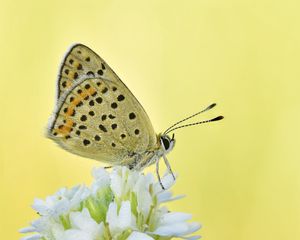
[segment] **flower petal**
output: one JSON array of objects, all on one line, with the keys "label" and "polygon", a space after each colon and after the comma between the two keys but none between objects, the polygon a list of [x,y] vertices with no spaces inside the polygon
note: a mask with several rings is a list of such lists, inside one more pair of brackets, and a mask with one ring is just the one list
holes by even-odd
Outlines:
[{"label": "flower petal", "polygon": [[32,206],[32,208],[38,212],[39,214],[43,215],[47,215],[48,213],[48,207],[44,201],[40,199],[36,198],[35,197],[34,202]]},{"label": "flower petal", "polygon": [[158,235],[165,236],[184,236],[194,232],[200,229],[200,225],[197,223],[191,223],[181,222],[183,223],[178,223],[162,226],[158,227],[153,233]]},{"label": "flower petal", "polygon": [[129,200],[124,202],[123,201],[119,212],[118,222],[119,228],[124,230],[130,226],[131,224],[131,208]]},{"label": "flower petal", "polygon": [[94,168],[92,172],[92,176],[93,175],[95,180],[94,181],[91,186],[92,193],[95,194],[101,189],[105,187],[108,187],[110,183],[110,177],[108,172],[103,168]]},{"label": "flower petal", "polygon": [[164,191],[157,194],[158,201],[160,202],[160,203],[172,201],[180,199],[184,197],[185,197],[185,195],[181,195],[173,196],[171,191]]},{"label": "flower petal", "polygon": [[138,232],[132,232],[130,236],[126,239],[129,240],[154,240],[153,238],[148,235],[144,233]]},{"label": "flower petal", "polygon": [[[177,177],[176,173],[175,176],[176,177],[175,181],[172,175],[173,174],[166,174],[164,175],[166,176],[162,177],[161,182],[165,189],[165,190],[169,189],[175,184]],[[155,192],[157,193],[162,192],[164,191],[161,186],[161,185],[158,181],[155,185]]]},{"label": "flower petal", "polygon": [[36,228],[32,227],[33,226],[29,226],[24,228],[23,228],[18,231],[21,233],[25,233],[36,232]]},{"label": "flower petal", "polygon": [[117,220],[118,222],[117,213],[117,204],[113,202],[111,203],[110,203],[107,213],[106,217],[106,221],[108,224],[111,232],[114,232],[117,227]]},{"label": "flower petal", "polygon": [[189,228],[187,232],[184,233],[184,235],[188,235],[200,229],[201,227],[201,225],[200,224],[196,222],[191,222],[193,223],[188,223]]},{"label": "flower petal", "polygon": [[178,212],[171,212],[162,216],[161,220],[160,221],[162,225],[173,224],[180,222],[183,222],[191,219],[192,217],[192,215],[190,214]]},{"label": "flower petal", "polygon": [[37,240],[42,239],[42,236],[39,234],[34,234],[36,235],[28,236],[21,238],[21,240]]},{"label": "flower petal", "polygon": [[80,202],[81,202],[87,198],[90,194],[91,193],[89,189],[87,187],[83,186],[81,186],[74,194],[70,200],[70,208],[77,208],[79,206]]},{"label": "flower petal", "polygon": [[83,230],[81,231],[87,232],[91,234],[91,236],[94,236],[99,235],[99,227],[97,223],[94,219],[91,218],[89,211],[85,208],[81,211],[83,212],[71,212],[70,214],[70,218],[71,226],[76,229]]},{"label": "flower petal", "polygon": [[114,175],[112,172],[111,179],[111,188],[113,192],[118,198],[121,197],[122,192],[122,188],[123,184],[122,183],[122,179],[119,175],[115,173]]},{"label": "flower petal", "polygon": [[62,238],[56,240],[94,240],[94,239],[90,233],[75,229],[73,229],[65,231]]}]

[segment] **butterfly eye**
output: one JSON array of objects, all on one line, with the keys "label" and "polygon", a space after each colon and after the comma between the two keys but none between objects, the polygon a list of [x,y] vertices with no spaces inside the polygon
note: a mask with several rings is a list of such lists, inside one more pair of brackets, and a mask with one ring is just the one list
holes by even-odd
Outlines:
[{"label": "butterfly eye", "polygon": [[170,146],[170,143],[169,139],[163,137],[161,138],[164,146],[165,151],[166,150],[168,150]]}]

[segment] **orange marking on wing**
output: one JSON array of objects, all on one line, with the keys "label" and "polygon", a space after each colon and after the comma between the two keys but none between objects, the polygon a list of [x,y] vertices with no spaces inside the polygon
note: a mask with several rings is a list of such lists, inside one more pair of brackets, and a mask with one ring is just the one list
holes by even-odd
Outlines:
[{"label": "orange marking on wing", "polygon": [[67,83],[67,87],[70,87],[72,85],[72,81],[68,80],[67,81],[66,85]]},{"label": "orange marking on wing", "polygon": [[89,95],[93,95],[96,91],[96,89],[92,88],[91,88],[87,90],[89,94]]},{"label": "orange marking on wing", "polygon": [[63,125],[63,127],[61,128],[56,129],[56,132],[63,135],[64,136],[71,132],[71,127],[73,126],[67,125]]},{"label": "orange marking on wing", "polygon": [[89,95],[87,91],[85,91],[80,94],[80,95],[83,99]]},{"label": "orange marking on wing", "polygon": [[[53,130],[53,135],[55,132],[58,136],[59,135],[63,137],[66,136],[70,133],[73,126],[74,121],[70,119],[67,116],[67,118],[64,125],[60,125],[58,126],[54,129]],[[68,114],[68,113],[69,112],[65,113]]]},{"label": "orange marking on wing", "polygon": [[68,109],[66,113],[66,115],[71,116],[73,115],[74,111],[74,107],[68,107]]},{"label": "orange marking on wing", "polygon": [[67,130],[68,134],[71,130],[71,126],[65,125],[64,127],[66,132]]},{"label": "orange marking on wing", "polygon": [[61,128],[56,129],[56,132],[64,136],[68,133],[67,128],[66,130],[65,126],[64,126]]},{"label": "orange marking on wing", "polygon": [[70,119],[68,119],[67,118],[66,123],[65,125],[71,128],[72,127],[74,122]]},{"label": "orange marking on wing", "polygon": [[75,107],[81,100],[81,98],[77,97],[77,99],[76,97],[70,105],[72,106],[70,107]]}]

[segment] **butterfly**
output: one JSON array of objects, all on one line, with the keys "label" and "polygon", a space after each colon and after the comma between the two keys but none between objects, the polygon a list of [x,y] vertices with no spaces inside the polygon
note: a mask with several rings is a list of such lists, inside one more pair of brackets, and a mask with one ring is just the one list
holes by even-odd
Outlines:
[{"label": "butterfly", "polygon": [[156,163],[156,170],[160,183],[159,166],[159,159],[163,158],[168,169],[173,174],[169,163],[166,156],[173,148],[175,144],[174,133],[171,138],[168,134],[176,129],[188,126],[219,120],[224,117],[220,116],[213,119],[200,122],[178,126],[181,123],[193,117],[214,107],[217,104],[212,104],[205,109],[197,113],[174,124],[162,133],[157,135],[145,110],[128,88],[120,79],[117,75],[101,57],[88,47],[82,44],[74,44],[66,54],[60,68],[57,83],[57,91],[56,108],[50,120],[47,132],[47,137],[53,140],[64,149],[72,153],[85,157],[105,162],[113,166],[118,165],[127,166],[131,169],[140,170],[152,164]]}]

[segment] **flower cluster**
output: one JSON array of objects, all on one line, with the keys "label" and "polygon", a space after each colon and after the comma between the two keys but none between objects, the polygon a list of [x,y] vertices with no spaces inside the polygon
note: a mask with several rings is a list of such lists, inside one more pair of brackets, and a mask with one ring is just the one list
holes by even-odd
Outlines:
[{"label": "flower cluster", "polygon": [[73,187],[72,189],[63,188],[53,195],[46,198],[46,200],[35,199],[33,209],[37,211],[40,216],[40,218],[32,222],[31,226],[20,230],[23,233],[35,233],[21,239],[26,240],[104,240],[108,239],[117,240],[148,240],[155,239],[166,240],[175,237],[186,239],[198,239],[200,236],[188,236],[193,232],[197,231],[201,226],[197,223],[186,222],[192,218],[190,214],[175,212],[171,212],[165,207],[160,204],[180,198],[183,196],[174,197],[168,189],[175,183],[171,174],[167,174],[162,178],[162,182],[166,190],[162,190],[160,183],[156,181],[152,174],[144,175],[142,172],[132,171],[125,167],[115,167],[110,173],[102,168],[98,168],[93,171],[94,181],[90,187],[82,186]]}]

